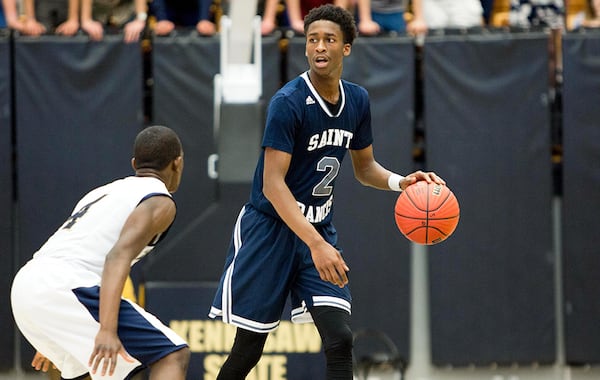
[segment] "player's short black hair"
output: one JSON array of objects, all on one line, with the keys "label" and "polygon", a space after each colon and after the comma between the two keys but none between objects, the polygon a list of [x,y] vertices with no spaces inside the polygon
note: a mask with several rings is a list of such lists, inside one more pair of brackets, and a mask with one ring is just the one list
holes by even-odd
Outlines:
[{"label": "player's short black hair", "polygon": [[142,130],[137,136],[134,143],[134,147],[135,169],[147,169],[162,170],[174,160],[178,157],[182,155],[182,146],[179,138],[173,130],[164,126],[151,126]]},{"label": "player's short black hair", "polygon": [[304,32],[307,33],[309,27],[313,22],[321,20],[327,20],[335,23],[339,25],[344,35],[344,43],[352,44],[357,35],[357,30],[354,18],[350,12],[343,8],[330,4],[327,4],[311,9],[304,19]]}]

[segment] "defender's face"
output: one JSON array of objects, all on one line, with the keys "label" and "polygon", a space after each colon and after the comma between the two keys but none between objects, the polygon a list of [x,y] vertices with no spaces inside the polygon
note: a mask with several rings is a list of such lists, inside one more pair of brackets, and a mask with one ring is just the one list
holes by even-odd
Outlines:
[{"label": "defender's face", "polygon": [[319,20],[310,24],[306,36],[306,54],[311,71],[320,75],[341,75],[343,61],[343,57],[350,55],[351,45],[344,42],[342,30],[338,24],[327,20]]}]

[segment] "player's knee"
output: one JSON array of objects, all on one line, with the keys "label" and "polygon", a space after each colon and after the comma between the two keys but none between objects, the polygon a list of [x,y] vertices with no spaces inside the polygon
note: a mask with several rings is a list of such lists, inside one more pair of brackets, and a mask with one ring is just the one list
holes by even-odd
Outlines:
[{"label": "player's knee", "polygon": [[232,349],[227,359],[223,365],[217,377],[217,380],[230,380],[245,379],[248,374],[261,358],[265,342],[267,338],[267,334],[253,332],[238,328]]},{"label": "player's knee", "polygon": [[173,366],[177,366],[179,368],[187,371],[189,364],[191,353],[189,347],[185,347],[178,350],[168,355],[165,359],[170,362]]},{"label": "player's knee", "polygon": [[345,324],[341,324],[329,330],[328,330],[324,337],[323,341],[324,349],[325,353],[330,353],[334,352],[340,354],[351,354],[353,346],[353,335],[351,330],[349,326]]},{"label": "player's knee", "polygon": [[353,344],[353,335],[349,321],[349,315],[346,311],[333,307],[327,306],[313,307],[310,311],[321,336],[325,353],[329,356],[329,351],[334,355],[351,355]]},{"label": "player's knee", "polygon": [[244,365],[252,367],[257,364],[261,357],[266,339],[268,335],[266,334],[249,331],[242,329],[238,329],[236,335],[235,341],[231,351],[232,354],[240,356],[239,357],[240,362],[244,362]]}]

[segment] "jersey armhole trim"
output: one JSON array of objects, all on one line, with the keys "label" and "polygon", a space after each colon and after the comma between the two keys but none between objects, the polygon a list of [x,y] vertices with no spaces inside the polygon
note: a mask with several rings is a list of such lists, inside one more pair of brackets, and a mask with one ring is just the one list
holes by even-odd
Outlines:
[{"label": "jersey armhole trim", "polygon": [[146,195],[139,201],[138,206],[144,201],[152,197],[157,196],[162,196],[170,198],[175,204],[175,206],[177,206],[173,198],[168,194],[164,193],[154,192],[155,193],[150,193]]}]

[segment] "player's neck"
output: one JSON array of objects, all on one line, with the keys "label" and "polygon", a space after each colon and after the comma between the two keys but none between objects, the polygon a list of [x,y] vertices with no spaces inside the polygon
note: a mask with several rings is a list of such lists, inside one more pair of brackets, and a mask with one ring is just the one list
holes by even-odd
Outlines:
[{"label": "player's neck", "polygon": [[156,178],[164,182],[166,181],[161,177],[161,175],[160,174],[154,171],[144,169],[140,169],[136,171],[135,176],[138,177],[151,177]]},{"label": "player's neck", "polygon": [[320,76],[311,71],[309,71],[308,75],[309,79],[319,95],[320,96],[327,101],[332,104],[336,104],[338,102],[340,94],[339,87],[339,78],[331,76],[330,77]]}]

